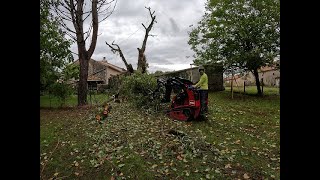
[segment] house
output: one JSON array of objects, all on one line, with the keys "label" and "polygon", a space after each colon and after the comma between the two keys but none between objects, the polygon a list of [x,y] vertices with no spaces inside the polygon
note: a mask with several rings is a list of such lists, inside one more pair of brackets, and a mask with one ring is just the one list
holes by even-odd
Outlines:
[{"label": "house", "polygon": [[277,80],[275,79],[280,79],[280,71],[274,67],[264,67],[260,69],[259,75],[260,81],[264,83],[265,86],[277,86]]},{"label": "house", "polygon": [[[88,75],[88,80],[87,78],[89,90],[90,89],[97,89],[98,85],[107,85],[109,81],[110,77],[118,75],[126,72],[126,70],[125,69],[114,65],[108,62],[104,56],[103,60],[99,61],[92,59],[89,60]],[[79,60],[77,60],[73,63],[78,64],[79,64]]]},{"label": "house", "polygon": [[[214,91],[221,91],[225,90],[223,84],[223,66],[218,64],[214,64],[210,65],[204,65],[205,71],[208,77],[208,86],[209,90]],[[189,68],[181,70],[159,74],[155,75],[155,77],[160,78],[179,77],[190,80],[191,81],[195,84],[196,83],[200,80],[200,74],[198,70],[198,67],[191,67],[193,68]]]},{"label": "house", "polygon": [[[280,70],[274,66],[267,66],[260,68],[258,71],[260,82],[264,82],[263,83],[264,86],[279,87],[280,77]],[[248,72],[243,75],[238,74],[234,75],[233,81],[233,85],[236,86],[244,86],[244,82],[246,86],[247,85],[256,85],[254,75],[250,72]],[[224,82],[225,86],[231,86],[231,81],[232,77],[230,76],[228,76],[224,78]]]}]

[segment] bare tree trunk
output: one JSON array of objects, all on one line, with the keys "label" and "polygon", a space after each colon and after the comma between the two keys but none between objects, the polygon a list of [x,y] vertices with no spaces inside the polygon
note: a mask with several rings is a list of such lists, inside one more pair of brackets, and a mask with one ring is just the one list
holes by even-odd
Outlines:
[{"label": "bare tree trunk", "polygon": [[260,96],[262,96],[262,90],[261,92],[260,82],[259,78],[258,69],[254,69],[253,73],[255,77],[256,84],[259,97]]},{"label": "bare tree trunk", "polygon": [[146,49],[146,45],[148,37],[148,36],[152,36],[154,35],[149,35],[149,33],[151,30],[155,21],[156,16],[154,16],[155,11],[151,12],[151,8],[149,7],[148,7],[149,13],[152,19],[148,27],[146,27],[142,22],[142,25],[145,29],[145,36],[143,41],[142,46],[141,48],[137,48],[139,54],[138,55],[138,59],[137,70],[139,70],[143,73],[145,73],[148,66],[146,58],[144,53]]},{"label": "bare tree trunk", "polygon": [[87,97],[88,87],[87,83],[88,73],[89,59],[85,58],[89,56],[85,56],[84,54],[87,54],[86,51],[83,53],[79,53],[80,70],[80,75],[78,87],[78,106],[82,106],[87,104]]},{"label": "bare tree trunk", "polygon": [[137,48],[138,50],[138,66],[137,70],[139,70],[143,73],[145,73],[148,65],[147,66],[146,58],[143,51],[141,50],[143,49]]}]

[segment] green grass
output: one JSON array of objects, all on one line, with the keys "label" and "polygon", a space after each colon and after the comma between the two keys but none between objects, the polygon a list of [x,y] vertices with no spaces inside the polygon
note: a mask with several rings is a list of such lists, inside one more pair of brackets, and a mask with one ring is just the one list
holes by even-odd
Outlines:
[{"label": "green grass", "polygon": [[[263,87],[263,91],[264,95],[279,95],[279,88],[275,87]],[[246,86],[245,89],[245,94],[253,95],[257,94],[257,87],[255,86]],[[242,86],[236,87],[238,86],[234,86],[233,89],[235,93],[239,93],[244,94],[244,87]],[[231,93],[231,87],[225,87],[225,88],[226,91],[230,91]]]},{"label": "green grass", "polygon": [[[40,96],[40,107],[44,107],[48,108],[49,107],[53,108],[62,107],[73,107],[77,106],[78,101],[77,100],[77,95],[72,95],[68,98],[66,100],[63,106],[61,102],[59,102],[58,98],[52,96],[46,95],[43,96]],[[94,94],[96,95],[91,95],[91,101],[89,94],[87,97],[87,102],[90,104],[95,104],[103,102],[108,99],[108,96],[105,94]]]},{"label": "green grass", "polygon": [[[109,179],[113,177],[117,179],[213,179],[244,179],[244,175],[248,175],[252,179],[280,179],[280,104],[279,95],[267,95],[263,97],[249,96],[235,93],[233,99],[228,91],[209,93],[209,116],[207,121],[176,122],[169,119],[162,113],[154,114],[147,114],[133,107],[128,103],[114,103],[109,117],[101,125],[95,121],[95,115],[101,110],[93,109],[40,109],[40,115],[41,119],[40,124],[41,133],[40,144],[41,156],[40,160],[42,164],[47,163],[41,175],[41,179],[48,179],[53,177],[71,179]],[[174,136],[167,133],[171,128],[184,133],[185,137]],[[40,171],[45,166],[41,165]]]}]

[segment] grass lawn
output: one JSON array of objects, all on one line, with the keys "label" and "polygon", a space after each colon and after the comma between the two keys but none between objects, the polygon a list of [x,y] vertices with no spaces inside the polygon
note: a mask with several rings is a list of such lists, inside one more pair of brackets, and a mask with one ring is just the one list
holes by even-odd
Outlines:
[{"label": "grass lawn", "polygon": [[[209,117],[207,121],[176,122],[169,119],[162,113],[154,114],[148,114],[134,108],[128,103],[114,103],[109,117],[101,125],[95,121],[96,109],[73,108],[65,109],[40,109],[40,126],[41,130],[40,141],[40,173],[41,179],[55,178],[60,179],[204,179],[280,179],[280,99],[278,95],[267,95],[263,97],[247,96],[240,94],[234,94],[234,100],[228,91],[209,93]],[[168,133],[172,128],[184,134],[182,137]]]},{"label": "grass lawn", "polygon": [[[48,95],[43,95],[45,96],[40,96],[40,107],[46,107],[46,108],[50,107],[54,108],[61,107],[61,103],[62,102],[59,102],[58,98],[53,97]],[[94,95],[91,95],[91,100],[89,94],[86,101],[90,104],[98,104],[108,99],[108,96],[104,94],[98,94]],[[72,95],[68,98],[67,98],[65,103],[62,107],[73,107],[77,106],[77,95]]]},{"label": "grass lawn", "polygon": [[[264,95],[279,95],[279,88],[275,87],[263,87],[263,91]],[[246,86],[245,89],[245,94],[247,94],[252,95],[257,94],[257,87],[255,86]],[[243,95],[244,91],[244,87],[243,86],[239,86],[239,87],[234,86],[233,90],[234,90],[235,93],[242,93]],[[231,91],[231,87],[225,87],[226,92],[227,91]]]}]

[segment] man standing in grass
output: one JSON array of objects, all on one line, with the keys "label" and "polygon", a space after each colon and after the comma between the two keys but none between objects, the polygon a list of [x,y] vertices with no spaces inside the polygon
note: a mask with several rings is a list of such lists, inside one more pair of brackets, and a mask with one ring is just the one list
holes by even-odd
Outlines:
[{"label": "man standing in grass", "polygon": [[199,91],[200,95],[201,111],[202,112],[200,112],[202,116],[205,116],[205,112],[206,113],[208,112],[208,108],[207,105],[206,100],[208,97],[208,77],[206,73],[204,72],[204,68],[203,66],[199,66],[199,72],[201,76],[199,82],[192,86],[197,87],[201,88],[200,89]]}]

